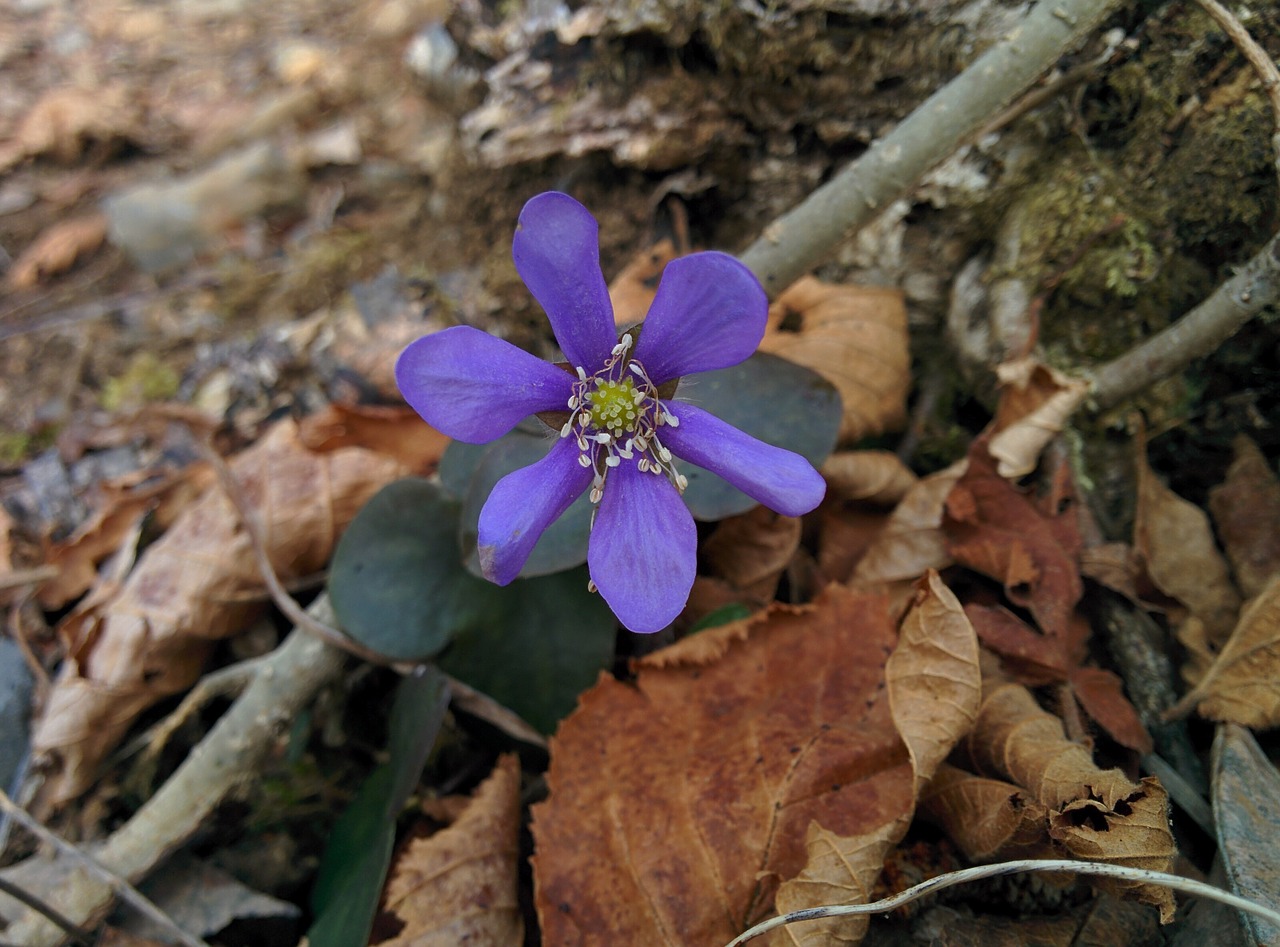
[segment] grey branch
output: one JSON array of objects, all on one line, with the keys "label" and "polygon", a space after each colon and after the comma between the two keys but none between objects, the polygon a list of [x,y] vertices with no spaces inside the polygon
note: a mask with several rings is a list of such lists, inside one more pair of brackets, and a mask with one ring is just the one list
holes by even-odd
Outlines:
[{"label": "grey branch", "polygon": [[1206,299],[1177,321],[1126,353],[1091,373],[1092,403],[1099,410],[1110,408],[1155,382],[1172,374],[1194,359],[1208,355],[1264,308],[1280,297],[1280,234],[1277,234],[1231,278],[1221,285]]},{"label": "grey branch", "polygon": [[[266,657],[250,685],[157,793],[96,852],[96,861],[134,884],[147,875],[161,860],[191,837],[228,794],[256,771],[273,742],[322,686],[338,677],[346,660],[343,652],[296,628],[275,652]],[[55,892],[41,894],[75,923],[84,924],[114,900],[111,886],[81,873],[72,875],[67,885]],[[33,947],[54,947],[66,934],[40,915],[27,913],[5,930],[5,938]],[[334,620],[327,598],[322,595],[307,609],[311,617],[328,625]]]},{"label": "grey branch", "polygon": [[1120,0],[1041,0],[1023,22],[918,108],[852,164],[771,225],[744,253],[741,260],[756,274],[771,299],[831,253],[840,244],[880,213],[889,203],[909,191],[930,170],[968,141],[997,113],[1091,31]]}]

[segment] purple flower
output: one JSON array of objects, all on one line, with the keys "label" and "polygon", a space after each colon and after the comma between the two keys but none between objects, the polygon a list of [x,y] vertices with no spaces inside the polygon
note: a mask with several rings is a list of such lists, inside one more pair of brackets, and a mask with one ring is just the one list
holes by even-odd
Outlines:
[{"label": "purple flower", "polygon": [[396,367],[397,382],[408,403],[433,427],[462,442],[483,443],[500,437],[529,415],[553,413],[564,421],[547,457],[498,481],[479,515],[479,555],[485,577],[502,586],[517,578],[540,535],[586,490],[596,505],[587,556],[592,581],[622,623],[633,632],[657,632],[677,616],[687,600],[696,571],[696,528],[680,495],[687,483],[676,464],[676,457],[710,470],[759,502],[784,515],[797,516],[814,509],[824,496],[824,480],[803,457],[751,437],[695,406],[669,397],[681,375],[735,366],[754,352],[764,332],[769,304],[757,280],[745,266],[727,254],[703,251],[668,263],[642,330],[616,336],[611,304],[599,262],[597,223],[585,207],[564,193],[548,192],[531,199],[522,210],[513,242],[513,258],[522,279],[545,310],[568,365],[553,365],[472,327],[453,327],[417,340],[402,353]]}]

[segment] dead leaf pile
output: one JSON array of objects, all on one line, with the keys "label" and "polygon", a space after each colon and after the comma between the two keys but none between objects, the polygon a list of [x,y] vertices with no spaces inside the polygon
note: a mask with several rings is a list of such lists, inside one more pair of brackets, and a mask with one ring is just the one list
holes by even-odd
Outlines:
[{"label": "dead leaf pile", "polygon": [[[261,588],[261,580],[234,508],[216,488],[185,510],[166,533],[148,548],[118,587],[99,587],[58,626],[68,653],[32,739],[33,751],[49,768],[40,796],[45,805],[58,805],[76,797],[92,784],[97,766],[142,711],[161,698],[185,690],[197,679],[214,641],[240,629],[255,605],[244,600],[244,592]],[[260,522],[273,567],[283,579],[308,574],[323,568],[341,531],[369,497],[403,470],[396,461],[363,449],[347,448],[327,454],[314,454],[299,443],[296,424],[284,420],[231,464]]]}]

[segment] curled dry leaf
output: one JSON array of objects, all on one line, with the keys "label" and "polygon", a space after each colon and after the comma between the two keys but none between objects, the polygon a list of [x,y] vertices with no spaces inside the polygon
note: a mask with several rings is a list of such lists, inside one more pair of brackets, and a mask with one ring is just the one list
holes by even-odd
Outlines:
[{"label": "curled dry leaf", "polygon": [[879,450],[845,451],[833,454],[822,464],[821,471],[829,486],[829,494],[845,499],[863,501],[873,504],[892,506],[900,502],[919,479],[893,452]]},{"label": "curled dry leaf", "polygon": [[523,924],[517,896],[520,814],[520,770],[516,756],[504,755],[453,824],[431,836],[413,838],[401,849],[391,867],[383,899],[383,915],[391,914],[403,925],[396,936],[379,942],[387,947],[453,947],[462,943],[479,947],[510,947],[523,941]]},{"label": "curled dry leaf", "polygon": [[1088,391],[1088,383],[1061,373],[1032,358],[1024,358],[997,366],[996,372],[1002,388],[989,443],[989,453],[997,462],[997,471],[1001,477],[1016,479],[1034,471],[1044,447],[1060,433],[1071,415],[1083,401]]},{"label": "curled dry leaf", "polygon": [[801,519],[784,516],[758,505],[746,513],[721,521],[703,546],[702,555],[711,575],[724,579],[745,597],[763,602],[773,599],[780,578],[799,546],[801,535]]},{"label": "curled dry leaf", "polygon": [[961,461],[920,480],[909,489],[891,515],[888,522],[859,562],[854,572],[853,583],[860,586],[916,579],[930,569],[944,569],[952,563],[942,528],[944,504],[954,485],[967,468],[967,461]]},{"label": "curled dry leaf", "polygon": [[1048,810],[1018,786],[1001,780],[978,776],[944,763],[921,796],[920,811],[923,816],[941,827],[969,860],[977,863],[1042,856],[1048,845],[1046,829]]},{"label": "curled dry leaf", "polygon": [[[1030,692],[1021,685],[995,682],[985,694],[976,724],[968,740],[969,754],[979,767],[1027,789],[1049,813],[1049,834],[1070,856],[1168,872],[1176,852],[1168,821],[1167,796],[1157,780],[1149,778],[1135,785],[1118,770],[1099,770],[1086,748],[1067,739],[1060,720],[1041,709]],[[1157,906],[1165,923],[1173,918],[1174,904],[1171,892],[1158,886],[1097,880],[1095,886]]]},{"label": "curled dry leaf", "polygon": [[1230,577],[1227,563],[1217,548],[1207,516],[1201,509],[1178,496],[1161,482],[1147,463],[1144,445],[1140,440],[1137,461],[1137,497],[1134,528],[1134,546],[1145,562],[1148,575],[1160,591],[1184,604],[1191,615],[1203,622],[1210,646],[1221,644],[1227,638],[1235,624],[1241,602]]},{"label": "curled dry leaf", "polygon": [[852,441],[884,431],[902,422],[910,379],[906,309],[900,292],[894,289],[827,284],[806,275],[781,294],[770,309],[769,324],[759,348],[812,369],[832,383],[842,396],[844,415],[840,435],[842,441]]},{"label": "curled dry leaf", "polygon": [[88,590],[98,578],[97,565],[120,549],[126,536],[130,535],[148,515],[159,529],[167,528],[178,513],[198,497],[213,481],[212,472],[202,463],[188,467],[156,484],[134,489],[107,486],[104,500],[94,513],[73,535],[51,547],[46,557],[48,563],[58,568],[58,574],[39,589],[39,601],[44,608],[52,610],[65,606]]},{"label": "curled dry leaf", "polygon": [[[217,488],[213,488],[180,515],[161,538],[148,547],[115,596],[74,610],[58,627],[69,652],[32,738],[33,753],[45,763],[49,773],[40,794],[43,805],[55,805],[71,800],[91,784],[97,766],[142,711],[160,699],[188,688],[197,678],[214,641],[240,630],[256,605],[244,602],[242,592],[262,587],[259,574],[235,509]],[[301,446],[293,421],[276,424],[258,443],[234,459],[232,466],[258,518],[274,569],[284,579],[310,574],[323,568],[341,531],[372,494],[403,471],[395,461],[355,447],[318,455]]]},{"label": "curled dry leaf", "polygon": [[[779,914],[830,903],[866,903],[884,864],[885,855],[904,835],[914,814],[917,796],[949,753],[969,731],[976,717],[981,695],[981,675],[977,639],[957,599],[932,570],[916,584],[914,600],[902,623],[898,644],[886,665],[885,678],[893,723],[909,751],[915,786],[899,812],[869,832],[844,837],[811,821],[806,834],[807,863],[799,875],[781,883],[775,900]],[[809,947],[833,947],[860,942],[869,920],[865,917],[824,919],[776,932],[773,944]]]},{"label": "curled dry leaf", "polygon": [[324,453],[347,447],[360,447],[396,460],[410,473],[426,475],[435,469],[449,444],[449,438],[427,425],[412,408],[397,406],[343,405],[335,403],[301,420],[299,430],[299,440],[308,450]]},{"label": "curled dry leaf", "polygon": [[1184,697],[1179,706],[1198,704],[1200,714],[1211,719],[1259,729],[1269,729],[1280,725],[1280,573],[1278,573],[1257,597],[1247,605],[1237,626],[1199,683]]},{"label": "curled dry leaf", "polygon": [[1273,575],[1280,571],[1280,481],[1256,444],[1242,434],[1234,440],[1235,457],[1227,472],[1225,482],[1209,491],[1209,507],[1240,590],[1247,598],[1259,594]]},{"label": "curled dry leaf", "polygon": [[778,878],[797,876],[806,862],[805,831],[812,820],[843,838],[868,834],[898,819],[911,802],[913,777],[908,755],[893,725],[883,687],[883,667],[896,636],[883,597],[830,586],[808,607],[775,606],[755,617],[700,633],[642,660],[632,685],[603,676],[551,740],[550,798],[534,809],[536,904],[545,944],[722,944],[772,911]]},{"label": "curled dry leaf", "polygon": [[78,260],[96,251],[102,244],[106,235],[106,216],[99,212],[57,222],[41,233],[37,238],[16,260],[6,276],[11,288],[18,290],[30,289],[49,278],[72,268]]}]

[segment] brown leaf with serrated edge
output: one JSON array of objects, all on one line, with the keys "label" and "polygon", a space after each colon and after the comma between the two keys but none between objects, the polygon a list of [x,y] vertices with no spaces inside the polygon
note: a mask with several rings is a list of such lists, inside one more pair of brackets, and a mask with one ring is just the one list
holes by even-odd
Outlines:
[{"label": "brown leaf with serrated edge", "polygon": [[[69,651],[32,738],[33,752],[49,773],[40,793],[43,805],[57,805],[73,799],[92,783],[98,765],[140,713],[160,699],[187,689],[197,678],[215,641],[241,630],[257,605],[243,601],[243,592],[261,588],[261,578],[235,510],[216,486],[180,515],[169,530],[147,548],[115,596],[75,610],[58,627]],[[395,461],[356,447],[319,455],[302,448],[293,421],[282,421],[230,463],[257,515],[274,569],[282,579],[311,574],[324,566],[341,531],[372,494],[403,471]]]},{"label": "brown leaf with serrated edge", "polygon": [[453,947],[462,943],[479,947],[512,947],[523,942],[523,924],[517,897],[520,815],[520,767],[515,755],[504,755],[453,824],[428,837],[413,838],[400,850],[390,869],[383,897],[383,912],[392,914],[403,926],[397,935],[379,942],[387,947]]},{"label": "brown leaf with serrated edge", "polygon": [[821,472],[828,484],[828,495],[875,504],[891,506],[901,501],[908,491],[920,480],[893,452],[879,450],[837,452],[828,457],[821,466]]},{"label": "brown leaf with serrated edge", "polygon": [[327,452],[346,447],[361,447],[397,460],[408,472],[424,474],[434,471],[450,442],[449,438],[423,422],[422,418],[411,408],[394,406],[345,405],[334,403],[300,421],[298,438],[307,449],[318,452]]},{"label": "brown leaf with serrated edge", "polygon": [[1233,443],[1235,457],[1227,472],[1225,482],[1209,490],[1209,507],[1239,588],[1247,598],[1258,595],[1271,577],[1280,571],[1280,480],[1255,443],[1245,435],[1238,435]]},{"label": "brown leaf with serrated edge", "polygon": [[606,675],[585,695],[551,741],[548,800],[534,808],[536,904],[545,944],[722,944],[771,911],[778,878],[796,876],[805,862],[805,829],[813,819],[842,836],[862,835],[898,818],[912,797],[913,774],[906,749],[894,728],[883,686],[883,668],[896,637],[884,597],[829,585],[810,606],[777,606],[743,621],[702,632],[638,661],[635,683],[625,684]]},{"label": "brown leaf with serrated edge", "polygon": [[[933,570],[916,584],[913,602],[902,622],[898,644],[886,665],[885,677],[893,723],[907,746],[912,765],[915,787],[899,813],[868,832],[850,837],[826,829],[816,821],[809,824],[806,840],[808,859],[802,873],[781,883],[775,902],[779,914],[830,903],[866,903],[888,850],[903,837],[913,817],[917,794],[930,780],[943,760],[968,732],[977,715],[982,685],[977,639],[956,598]],[[775,934],[772,943],[819,947],[858,943],[866,929],[867,919],[823,919],[798,927],[789,927]]]},{"label": "brown leaf with serrated edge", "polygon": [[95,252],[104,242],[106,235],[106,216],[99,211],[82,216],[58,221],[40,234],[32,244],[15,260],[6,277],[10,286],[16,290],[30,289],[50,278],[72,268],[77,261]]},{"label": "brown leaf with serrated edge", "polygon": [[946,538],[942,530],[944,506],[947,497],[968,464],[962,461],[923,478],[909,489],[891,515],[888,522],[855,568],[853,583],[861,586],[905,580],[914,580],[931,568],[944,569],[953,562],[946,548]]},{"label": "brown leaf with serrated edge", "polygon": [[1001,582],[1010,601],[1030,611],[1044,635],[1061,638],[1067,636],[1069,619],[1084,590],[1076,562],[1081,543],[1072,530],[1037,508],[1031,498],[999,474],[982,441],[977,441],[969,452],[969,465],[947,498],[943,523],[949,553],[957,562]]},{"label": "brown leaf with serrated edge", "polygon": [[784,291],[770,307],[768,327],[759,349],[788,359],[820,374],[835,386],[842,397],[844,414],[840,432],[841,440],[852,441],[885,431],[901,423],[905,415],[905,403],[910,384],[910,371],[906,311],[901,292],[895,289],[828,284],[806,275]]},{"label": "brown leaf with serrated edge", "polygon": [[[1156,780],[1150,778],[1134,785],[1117,769],[1099,770],[1086,748],[1067,739],[1060,720],[1041,709],[1030,692],[1021,685],[988,680],[976,725],[966,741],[970,757],[984,771],[1009,780],[1026,789],[1049,811],[1049,834],[1071,856],[1168,872],[1176,851],[1168,823],[1167,796]],[[1166,888],[1100,879],[1094,886],[1158,906],[1164,923],[1172,919],[1174,908],[1173,896]]]},{"label": "brown leaf with serrated edge", "polygon": [[745,597],[762,603],[773,598],[780,578],[799,546],[801,535],[800,518],[783,516],[761,505],[745,513],[722,520],[703,545],[702,557],[710,574],[725,580]]},{"label": "brown leaf with serrated edge", "polygon": [[1137,448],[1137,496],[1134,527],[1134,547],[1143,558],[1148,575],[1159,590],[1185,605],[1192,615],[1204,622],[1210,646],[1225,641],[1235,624],[1241,601],[1230,577],[1227,563],[1217,548],[1208,518],[1204,511],[1178,496],[1159,480],[1147,462],[1144,438],[1139,437]]},{"label": "brown leaf with serrated edge", "polygon": [[1124,695],[1124,682],[1119,676],[1107,670],[1093,667],[1076,667],[1070,672],[1069,681],[1072,692],[1085,713],[1119,744],[1143,754],[1150,753],[1153,748],[1152,740],[1134,707]]},{"label": "brown leaf with serrated edge", "polygon": [[1198,703],[1199,713],[1211,719],[1259,729],[1269,729],[1280,725],[1280,574],[1276,574],[1257,597],[1248,603],[1236,627],[1218,655],[1194,689],[1180,703]]},{"label": "brown leaf with serrated edge", "polygon": [[1002,388],[989,442],[989,453],[997,462],[997,471],[1003,478],[1016,479],[1033,471],[1045,446],[1060,433],[1069,418],[1084,400],[1088,390],[1088,382],[1072,378],[1030,357],[998,365],[996,372]]}]

